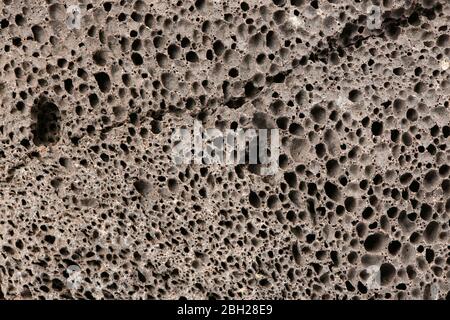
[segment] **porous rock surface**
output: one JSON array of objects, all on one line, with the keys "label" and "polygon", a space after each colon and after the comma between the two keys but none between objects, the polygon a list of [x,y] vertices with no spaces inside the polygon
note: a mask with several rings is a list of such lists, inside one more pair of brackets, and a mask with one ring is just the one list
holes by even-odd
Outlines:
[{"label": "porous rock surface", "polygon": [[[11,299],[176,299],[181,297],[200,299],[447,299],[449,290],[450,137],[449,95],[450,91],[450,3],[446,0],[376,1],[338,0],[200,0],[194,1],[0,0],[0,298]],[[171,130],[190,126],[196,118],[207,128],[274,128],[280,130],[279,170],[273,176],[260,175],[258,165],[241,164],[233,166],[188,164],[176,166],[171,160]],[[373,4],[381,8],[380,27],[368,28],[368,7]],[[80,7],[80,27],[71,25],[69,6]],[[379,267],[379,281],[371,285],[370,266]]]}]

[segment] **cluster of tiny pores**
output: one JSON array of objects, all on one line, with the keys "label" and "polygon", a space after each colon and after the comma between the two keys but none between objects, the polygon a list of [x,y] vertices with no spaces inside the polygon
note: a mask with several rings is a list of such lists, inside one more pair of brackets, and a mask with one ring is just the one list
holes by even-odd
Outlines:
[{"label": "cluster of tiny pores", "polygon": [[[305,0],[87,1],[0,1],[0,299],[86,298],[90,299],[263,298],[308,299],[446,299],[449,291],[450,137],[449,95],[450,9],[448,1],[359,1]],[[171,133],[174,128],[188,127],[196,119],[206,127],[222,129],[251,128],[280,130],[281,147],[278,172],[272,176],[261,176],[259,165],[213,166],[194,164],[178,166],[171,161]],[[379,5],[382,23],[379,29],[367,29],[367,6]],[[81,17],[80,28],[68,24],[68,7],[78,6]],[[377,284],[370,283],[372,266],[380,274]]]}]

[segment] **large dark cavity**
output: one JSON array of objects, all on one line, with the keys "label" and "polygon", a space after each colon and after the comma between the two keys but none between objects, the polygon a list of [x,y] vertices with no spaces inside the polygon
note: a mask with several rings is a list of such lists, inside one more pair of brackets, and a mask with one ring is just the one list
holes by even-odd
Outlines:
[{"label": "large dark cavity", "polygon": [[53,103],[45,99],[41,99],[37,104],[32,107],[31,112],[32,117],[34,121],[31,129],[33,136],[33,141],[36,146],[45,145],[49,145],[58,142],[60,135],[60,112],[58,107]]}]

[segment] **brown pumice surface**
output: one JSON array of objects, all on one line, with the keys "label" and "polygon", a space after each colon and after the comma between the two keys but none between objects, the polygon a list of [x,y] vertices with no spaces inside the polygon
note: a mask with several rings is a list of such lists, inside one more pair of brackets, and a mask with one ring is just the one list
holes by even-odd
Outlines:
[{"label": "brown pumice surface", "polygon": [[[450,2],[443,0],[336,1],[332,0],[198,0],[194,1],[0,0],[0,299],[288,299],[449,299],[450,135]],[[261,164],[175,164],[171,156],[173,129],[191,128],[196,119],[206,128],[229,129],[278,129],[281,140],[276,174],[261,175]]]}]

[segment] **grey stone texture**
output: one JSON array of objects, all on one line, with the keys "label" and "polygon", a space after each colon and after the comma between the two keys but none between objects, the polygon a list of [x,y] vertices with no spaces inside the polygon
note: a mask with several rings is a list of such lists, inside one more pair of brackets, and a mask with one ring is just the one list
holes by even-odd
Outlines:
[{"label": "grey stone texture", "polygon": [[[450,85],[450,3],[446,0],[391,1],[285,0],[110,1],[0,0],[0,298],[11,299],[272,299],[444,299],[449,297],[450,129],[449,101]],[[176,128],[190,128],[196,119],[206,128],[279,129],[281,147],[275,175],[260,175],[260,165],[244,164],[230,165],[173,164],[171,133]]]}]

